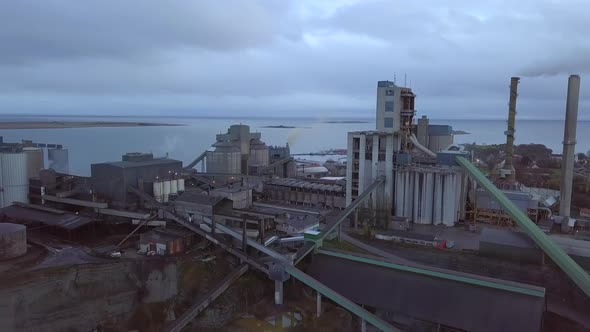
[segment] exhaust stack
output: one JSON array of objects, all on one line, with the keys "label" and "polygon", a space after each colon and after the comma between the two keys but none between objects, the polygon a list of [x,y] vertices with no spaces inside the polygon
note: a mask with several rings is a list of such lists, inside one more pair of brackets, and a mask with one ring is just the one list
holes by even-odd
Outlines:
[{"label": "exhaust stack", "polygon": [[580,75],[570,75],[568,82],[568,86],[566,106],[566,111],[562,158],[562,174],[560,192],[560,214],[563,218],[562,225],[562,230],[568,230],[568,223],[570,215],[571,206],[572,186],[576,138],[576,131],[578,110],[580,83]]},{"label": "exhaust stack", "polygon": [[516,108],[517,88],[520,78],[518,77],[511,77],[510,89],[509,108],[507,131],[505,133],[506,137],[505,162],[500,174],[507,182],[511,183],[515,183],[515,169],[513,165],[514,143],[515,124]]}]

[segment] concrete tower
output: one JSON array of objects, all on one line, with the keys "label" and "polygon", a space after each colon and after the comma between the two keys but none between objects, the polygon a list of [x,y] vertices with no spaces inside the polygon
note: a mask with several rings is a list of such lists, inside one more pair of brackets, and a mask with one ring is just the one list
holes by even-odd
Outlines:
[{"label": "concrete tower", "polygon": [[505,132],[506,138],[506,147],[505,152],[506,154],[504,166],[501,173],[509,183],[515,183],[515,169],[513,165],[514,143],[515,124],[516,108],[517,89],[520,77],[512,77],[510,85],[510,92],[509,107],[508,120],[507,131]]},{"label": "concrete tower", "polygon": [[560,216],[564,217],[562,224],[562,228],[567,227],[567,223],[569,219],[571,206],[573,171],[575,154],[576,134],[577,119],[580,84],[580,75],[570,75],[568,82],[568,86],[566,106],[566,113],[563,146],[561,187],[560,190],[561,194],[560,209]]}]

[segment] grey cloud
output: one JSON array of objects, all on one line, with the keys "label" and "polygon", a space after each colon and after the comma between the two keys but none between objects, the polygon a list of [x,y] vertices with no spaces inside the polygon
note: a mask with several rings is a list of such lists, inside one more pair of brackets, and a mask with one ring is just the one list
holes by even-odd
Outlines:
[{"label": "grey cloud", "polygon": [[0,44],[4,46],[0,56],[0,62],[13,63],[79,57],[123,57],[128,56],[141,57],[154,52],[177,47],[194,47],[222,51],[230,51],[263,45],[271,42],[278,36],[297,37],[296,26],[283,24],[280,20],[287,6],[267,1],[175,1],[135,0],[67,1],[51,0],[43,1],[21,0],[7,0],[0,5]]},{"label": "grey cloud", "polygon": [[35,112],[92,112],[93,106],[106,114],[125,112],[159,114],[163,112],[202,115],[214,110],[216,114],[272,115],[286,111],[304,116],[322,112],[355,116],[373,116],[376,80],[392,79],[395,72],[400,85],[406,72],[418,96],[417,107],[420,113],[438,117],[504,117],[506,110],[509,77],[515,75],[557,75],[549,77],[523,78],[519,90],[519,116],[555,117],[562,108],[567,72],[588,72],[589,46],[584,34],[588,27],[590,6],[582,2],[518,1],[499,0],[486,2],[460,0],[415,2],[387,1],[343,1],[339,2],[293,1],[202,1],[194,2],[118,1],[110,0],[90,2],[48,0],[43,2],[7,1],[0,3],[0,44],[5,46],[0,58],[0,113],[15,110]]}]

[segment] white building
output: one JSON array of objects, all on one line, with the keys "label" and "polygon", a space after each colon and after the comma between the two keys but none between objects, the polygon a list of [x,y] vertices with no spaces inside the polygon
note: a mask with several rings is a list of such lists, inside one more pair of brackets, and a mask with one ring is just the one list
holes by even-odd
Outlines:
[{"label": "white building", "polygon": [[[407,218],[415,223],[438,224],[442,223],[451,226],[459,219],[464,217],[464,205],[466,194],[466,177],[460,168],[454,164],[454,156],[447,156],[444,152],[438,156],[421,144],[414,134],[415,128],[413,118],[415,114],[414,105],[415,94],[408,88],[399,87],[389,81],[379,81],[377,89],[376,122],[376,131],[348,132],[346,205],[359,196],[379,177],[385,176],[385,185],[377,189],[367,203],[367,207],[377,211],[384,211],[387,216],[392,215]],[[411,151],[415,148],[422,150],[431,159],[428,165],[413,163]],[[432,139],[437,143],[435,151],[440,151],[447,141]],[[426,137],[430,136],[427,131]]]}]

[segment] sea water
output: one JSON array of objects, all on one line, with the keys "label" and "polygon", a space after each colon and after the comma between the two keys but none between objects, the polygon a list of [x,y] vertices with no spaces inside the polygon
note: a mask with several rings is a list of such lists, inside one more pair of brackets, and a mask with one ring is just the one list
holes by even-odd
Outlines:
[{"label": "sea water", "polygon": [[[346,148],[348,131],[375,130],[374,119],[361,119],[362,123],[335,123],[322,119],[266,119],[163,117],[152,118],[124,117],[52,117],[47,119],[35,118],[36,121],[112,121],[147,122],[180,124],[184,126],[159,126],[76,128],[0,130],[5,142],[15,142],[24,139],[30,139],[36,142],[62,144],[69,149],[70,170],[72,174],[90,176],[90,164],[109,161],[119,161],[125,152],[151,152],[156,156],[167,156],[188,163],[214,143],[216,134],[225,133],[231,124],[249,124],[251,132],[261,132],[263,141],[268,145],[285,145],[288,141],[292,153],[307,153],[336,148]],[[466,143],[495,144],[505,142],[506,120],[436,120],[430,119],[431,124],[451,124],[454,130],[462,130],[471,134],[455,136],[455,143]],[[557,153],[561,153],[564,120],[518,120],[516,124],[515,144],[536,143],[545,145]],[[590,149],[590,121],[578,121],[576,152],[585,152]],[[275,125],[292,126],[296,128],[264,128]]]}]

